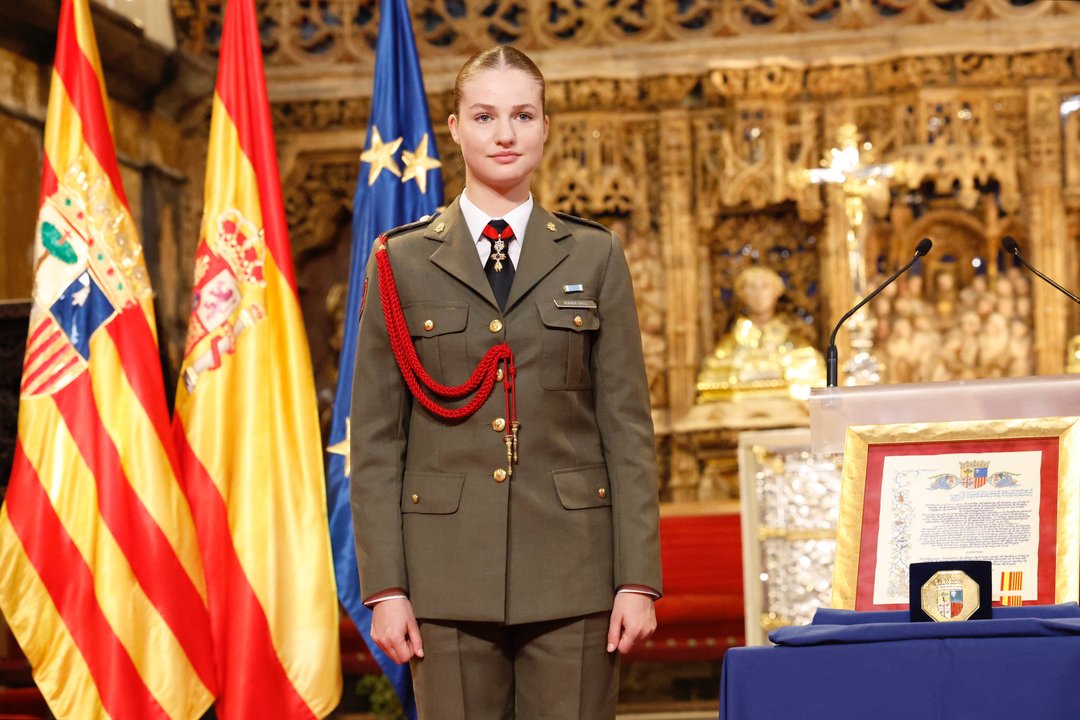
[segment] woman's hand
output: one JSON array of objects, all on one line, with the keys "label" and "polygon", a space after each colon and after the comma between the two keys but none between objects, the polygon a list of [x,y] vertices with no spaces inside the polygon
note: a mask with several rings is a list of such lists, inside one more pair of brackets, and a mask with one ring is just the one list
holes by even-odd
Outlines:
[{"label": "woman's hand", "polygon": [[622,592],[616,594],[609,627],[607,650],[613,653],[616,649],[623,654],[629,652],[635,644],[650,637],[656,629],[656,621],[653,597],[636,592]]},{"label": "woman's hand", "polygon": [[424,656],[422,640],[410,601],[404,597],[377,602],[373,608],[371,635],[376,644],[396,663],[401,664],[409,662],[414,656],[420,658]]}]

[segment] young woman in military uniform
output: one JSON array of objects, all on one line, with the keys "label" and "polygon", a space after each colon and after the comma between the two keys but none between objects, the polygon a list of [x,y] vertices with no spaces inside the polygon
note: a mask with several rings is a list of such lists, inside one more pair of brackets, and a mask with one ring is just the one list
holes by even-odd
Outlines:
[{"label": "young woman in military uniform", "polygon": [[620,656],[655,630],[653,602],[661,592],[658,534],[657,476],[646,377],[630,276],[620,242],[604,226],[541,208],[530,195],[530,176],[540,163],[548,131],[542,74],[529,58],[511,47],[497,47],[471,57],[458,75],[449,128],[466,164],[466,189],[441,215],[388,233],[379,239],[368,270],[365,308],[361,312],[351,425],[352,503],[362,587],[373,612],[372,637],[393,660],[411,664],[420,715],[425,720],[614,719]]}]

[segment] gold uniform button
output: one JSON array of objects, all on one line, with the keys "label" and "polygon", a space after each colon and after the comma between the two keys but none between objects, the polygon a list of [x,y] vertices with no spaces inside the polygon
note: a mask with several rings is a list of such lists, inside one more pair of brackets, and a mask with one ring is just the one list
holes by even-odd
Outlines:
[{"label": "gold uniform button", "polygon": [[491,423],[492,429],[498,432],[505,430],[506,424],[505,419],[501,418],[495,418]]},{"label": "gold uniform button", "polygon": [[573,322],[576,327],[581,327],[583,324],[583,318],[579,315],[574,317]]},{"label": "gold uniform button", "polygon": [[493,476],[494,480],[498,483],[502,483],[507,478],[507,474],[506,470],[502,468],[498,468],[493,472]]},{"label": "gold uniform button", "polygon": [[607,492],[605,488],[599,488],[597,492],[598,497],[602,498],[606,498]]},{"label": "gold uniform button", "polygon": [[420,501],[420,496],[417,494],[412,494],[411,497],[413,504],[418,504]]},{"label": "gold uniform button", "polygon": [[501,320],[496,318],[489,323],[489,328],[490,332],[495,333],[500,332],[503,328],[503,324]]},{"label": "gold uniform button", "polygon": [[500,369],[497,369],[496,377],[496,381],[498,382],[502,382],[504,378],[504,371],[502,368],[498,368]]},{"label": "gold uniform button", "polygon": [[434,326],[434,322],[429,319],[425,321],[423,326],[425,330],[429,331],[433,330]]}]

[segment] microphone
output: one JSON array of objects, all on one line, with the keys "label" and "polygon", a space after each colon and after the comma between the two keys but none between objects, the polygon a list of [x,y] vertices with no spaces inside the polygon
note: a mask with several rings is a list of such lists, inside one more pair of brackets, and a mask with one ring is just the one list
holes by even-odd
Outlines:
[{"label": "microphone", "polygon": [[924,256],[931,250],[933,243],[929,238],[923,238],[916,246],[915,253],[911,260],[897,271],[884,282],[842,316],[832,331],[826,353],[827,387],[837,387],[837,348],[835,344],[836,335],[845,321],[905,272],[920,258]]},{"label": "microphone", "polygon": [[1076,303],[1080,304],[1080,298],[1051,279],[1035,268],[1025,260],[1021,254],[1019,247],[1015,239],[1011,235],[1007,235],[1002,238],[1001,243],[1003,249],[1008,253],[1013,255],[1029,270],[1043,280],[1067,296]]}]

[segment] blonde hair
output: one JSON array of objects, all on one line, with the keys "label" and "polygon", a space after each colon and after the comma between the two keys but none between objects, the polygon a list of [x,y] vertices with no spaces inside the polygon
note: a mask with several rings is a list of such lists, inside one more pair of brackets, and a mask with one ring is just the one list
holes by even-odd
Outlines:
[{"label": "blonde hair", "polygon": [[521,70],[539,84],[541,93],[541,112],[544,112],[546,84],[543,75],[535,63],[525,54],[513,46],[496,46],[480,51],[467,60],[459,71],[454,84],[454,113],[459,112],[464,85],[484,70],[510,68]]}]

